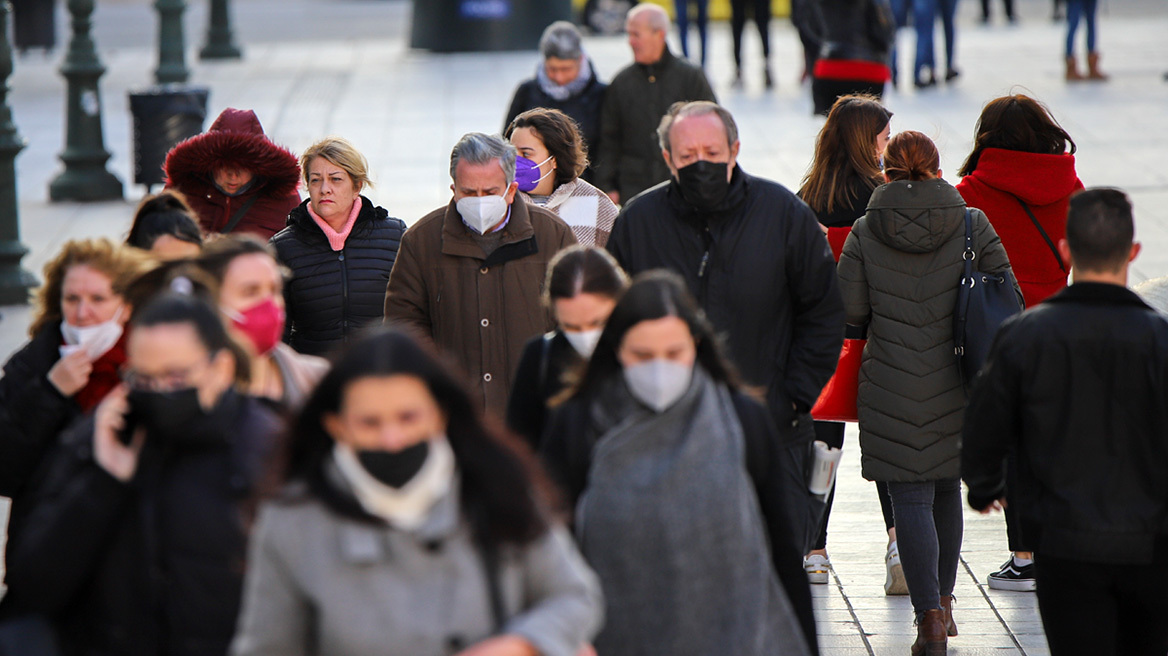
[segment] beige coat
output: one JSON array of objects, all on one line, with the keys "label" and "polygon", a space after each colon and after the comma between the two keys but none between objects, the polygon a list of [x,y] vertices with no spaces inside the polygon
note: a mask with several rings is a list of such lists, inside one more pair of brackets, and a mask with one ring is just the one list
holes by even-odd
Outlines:
[{"label": "beige coat", "polygon": [[552,213],[518,200],[511,205],[511,214],[500,246],[487,258],[460,217],[453,201],[416,222],[405,234],[386,290],[385,322],[411,328],[451,356],[462,366],[485,408],[503,416],[511,383],[526,341],[555,327],[553,320],[540,301],[548,261],[562,248],[577,243],[570,228]]}]

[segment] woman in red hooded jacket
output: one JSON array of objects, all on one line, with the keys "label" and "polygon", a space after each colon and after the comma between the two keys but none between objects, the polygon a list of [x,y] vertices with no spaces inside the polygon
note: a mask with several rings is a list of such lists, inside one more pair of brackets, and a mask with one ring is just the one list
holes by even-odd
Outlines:
[{"label": "woman in red hooded jacket", "polygon": [[[1038,304],[1066,286],[1068,270],[1055,248],[1064,235],[1070,196],[1084,188],[1075,171],[1075,143],[1041,103],[1025,95],[1015,94],[992,100],[985,106],[977,124],[974,148],[959,172],[963,179],[955,186],[968,205],[982,210],[1001,239],[1028,308]],[[1035,589],[1031,548],[1019,528],[1016,505],[1009,504],[1006,511],[1008,543],[1013,554],[1000,569],[987,577],[992,589],[1031,591]],[[1007,476],[1012,478],[1014,468],[1011,460]]]},{"label": "woman in red hooded jacket", "polygon": [[955,186],[969,206],[982,209],[997,232],[1006,250],[1028,307],[1035,305],[1066,286],[1067,270],[1055,251],[1058,241],[1065,237],[1065,223],[1070,195],[1084,187],[1075,171],[1075,143],[1041,103],[1025,95],[1015,94],[992,100],[985,106],[977,124],[974,148],[959,172],[963,179]]},{"label": "woman in red hooded jacket", "polygon": [[297,191],[300,172],[297,158],[288,150],[269,141],[254,111],[229,108],[221,113],[207,132],[190,138],[177,145],[168,153],[164,167],[167,178],[166,187],[181,191],[197,214],[202,229],[207,233],[250,233],[268,239],[286,226],[288,213],[302,202]]}]

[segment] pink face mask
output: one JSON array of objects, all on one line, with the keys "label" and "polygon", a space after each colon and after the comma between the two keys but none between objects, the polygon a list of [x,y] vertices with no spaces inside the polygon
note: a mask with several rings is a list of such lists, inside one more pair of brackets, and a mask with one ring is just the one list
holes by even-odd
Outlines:
[{"label": "pink face mask", "polygon": [[277,305],[274,299],[270,297],[240,312],[224,310],[225,314],[231,318],[234,328],[247,336],[255,348],[258,355],[264,355],[271,351],[279,341],[284,329],[285,319],[285,311]]}]

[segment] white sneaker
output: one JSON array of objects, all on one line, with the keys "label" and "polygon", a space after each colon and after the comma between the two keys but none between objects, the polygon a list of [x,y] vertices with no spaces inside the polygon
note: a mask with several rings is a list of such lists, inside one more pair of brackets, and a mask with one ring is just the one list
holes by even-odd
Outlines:
[{"label": "white sneaker", "polygon": [[901,595],[906,595],[909,593],[897,547],[897,544],[894,540],[889,546],[885,559],[886,569],[886,580],[884,586],[886,596]]},{"label": "white sneaker", "polygon": [[828,583],[829,572],[830,568],[830,562],[827,557],[819,555],[812,555],[804,558],[804,569],[807,574],[809,583],[814,584],[824,584]]}]

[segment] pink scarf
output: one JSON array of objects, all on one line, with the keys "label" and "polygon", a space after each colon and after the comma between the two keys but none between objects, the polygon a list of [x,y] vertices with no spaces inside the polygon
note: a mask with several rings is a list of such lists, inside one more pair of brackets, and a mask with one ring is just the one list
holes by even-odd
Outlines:
[{"label": "pink scarf", "polygon": [[350,215],[340,231],[336,231],[322,218],[313,211],[311,201],[306,206],[311,217],[324,233],[333,251],[341,251],[353,227],[362,207],[363,201],[359,195],[353,203]]}]

